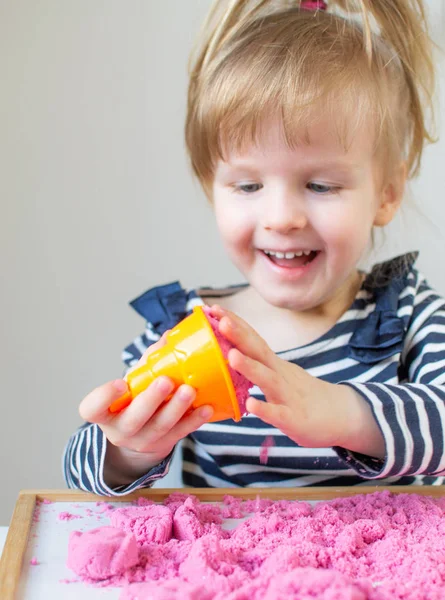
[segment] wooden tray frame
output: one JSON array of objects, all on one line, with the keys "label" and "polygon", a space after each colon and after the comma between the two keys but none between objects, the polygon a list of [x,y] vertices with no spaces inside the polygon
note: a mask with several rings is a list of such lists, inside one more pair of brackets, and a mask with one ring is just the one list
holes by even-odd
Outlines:
[{"label": "wooden tray frame", "polygon": [[13,513],[0,564],[0,600],[16,600],[16,596],[36,503],[45,499],[54,502],[95,502],[99,501],[122,502],[131,502],[142,496],[156,502],[161,502],[173,493],[194,494],[200,501],[214,502],[221,501],[226,494],[243,499],[268,498],[274,500],[298,500],[302,501],[325,500],[387,490],[394,493],[413,493],[434,497],[445,496],[445,486],[395,486],[314,487],[298,488],[158,488],[146,489],[120,497],[105,497],[79,491],[65,490],[25,490],[20,493]]}]

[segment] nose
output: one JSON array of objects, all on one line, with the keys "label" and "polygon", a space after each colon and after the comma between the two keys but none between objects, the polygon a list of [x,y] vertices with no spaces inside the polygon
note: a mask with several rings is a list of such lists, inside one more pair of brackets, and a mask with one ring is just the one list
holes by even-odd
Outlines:
[{"label": "nose", "polygon": [[304,229],[308,223],[308,218],[303,200],[296,193],[284,192],[275,194],[268,198],[264,207],[263,220],[263,225],[265,229],[275,231],[281,233],[287,233],[293,230]]}]

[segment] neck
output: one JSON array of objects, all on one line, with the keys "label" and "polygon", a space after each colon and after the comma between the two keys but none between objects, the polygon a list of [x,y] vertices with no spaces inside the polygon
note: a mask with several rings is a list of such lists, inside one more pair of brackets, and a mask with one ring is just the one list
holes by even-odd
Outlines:
[{"label": "neck", "polygon": [[251,287],[224,299],[221,303],[222,307],[233,311],[250,324],[269,345],[273,351],[278,352],[305,345],[312,342],[330,330],[351,305],[363,280],[363,274],[355,271],[332,298],[320,305],[304,311],[298,311],[277,307],[268,303]]},{"label": "neck", "polygon": [[302,323],[311,323],[317,321],[335,323],[353,303],[357,293],[361,286],[364,278],[364,273],[359,271],[355,271],[336,292],[331,298],[317,306],[311,307],[302,311],[297,311],[290,309],[277,307],[268,303],[258,294],[254,288],[249,287],[244,291],[245,296],[244,300],[249,299],[249,307],[254,307],[255,313],[268,314],[270,318],[277,317],[286,318],[300,321]]}]

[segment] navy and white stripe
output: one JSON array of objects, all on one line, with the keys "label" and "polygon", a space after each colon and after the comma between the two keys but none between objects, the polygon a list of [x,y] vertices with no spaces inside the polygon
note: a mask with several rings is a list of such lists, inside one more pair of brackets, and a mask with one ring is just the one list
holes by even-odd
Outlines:
[{"label": "navy and white stripe", "polygon": [[[285,486],[293,487],[313,485],[443,484],[445,472],[445,300],[436,293],[414,267],[416,255],[407,255],[376,266],[366,278],[352,305],[330,331],[308,345],[279,353],[280,357],[301,366],[311,374],[329,382],[352,386],[369,404],[385,439],[386,457],[380,460],[339,448],[302,448],[279,431],[249,414],[238,423],[231,421],[206,424],[185,439],[182,445],[184,485],[192,487]],[[177,283],[151,289],[130,304],[147,320],[146,330],[123,351],[123,360],[129,368],[136,363],[146,348],[191,311],[195,304],[213,303],[211,298],[235,293],[241,286],[215,290],[208,288],[187,292]],[[106,449],[106,440],[97,425],[85,424],[69,439],[64,458],[64,472],[68,486],[110,495],[120,495],[151,484],[168,472],[171,456],[132,484],[111,490],[103,480],[103,465]],[[259,462],[260,448],[266,437],[271,435],[275,444],[269,449],[267,466]],[[264,399],[260,389],[251,388],[252,396]]]}]

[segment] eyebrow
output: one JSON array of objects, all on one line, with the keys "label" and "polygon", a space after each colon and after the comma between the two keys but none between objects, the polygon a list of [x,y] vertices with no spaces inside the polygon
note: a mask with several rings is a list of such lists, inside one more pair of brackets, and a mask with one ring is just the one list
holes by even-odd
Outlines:
[{"label": "eyebrow", "polygon": [[[338,172],[350,173],[351,172],[357,173],[363,171],[363,167],[359,164],[355,163],[332,161],[323,161],[317,162],[313,161],[304,165],[301,165],[303,169],[308,170],[319,169],[334,170]],[[231,161],[223,161],[222,166],[233,169],[257,171],[261,169],[259,166],[249,162],[248,160],[241,160],[237,161],[236,159]]]}]

